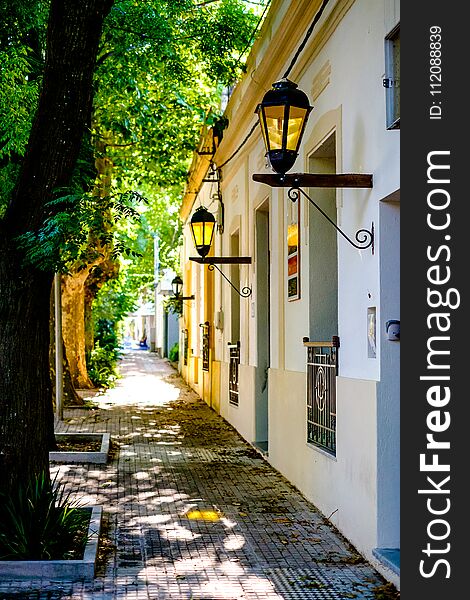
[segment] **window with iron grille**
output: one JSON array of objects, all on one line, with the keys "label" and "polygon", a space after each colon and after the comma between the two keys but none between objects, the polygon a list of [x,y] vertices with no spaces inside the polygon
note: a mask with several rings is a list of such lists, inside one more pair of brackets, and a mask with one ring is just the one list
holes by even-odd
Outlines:
[{"label": "window with iron grille", "polygon": [[230,352],[229,371],[229,403],[235,406],[239,406],[239,375],[240,353],[240,341],[234,344],[228,343]]},{"label": "window with iron grille", "polygon": [[186,365],[188,364],[188,354],[189,340],[188,329],[184,329],[183,332],[183,364]]},{"label": "window with iron grille", "polygon": [[311,342],[304,338],[304,342],[307,352],[307,442],[319,447],[332,455],[336,455],[336,380],[338,365],[338,358],[339,338],[335,337],[331,342]]},{"label": "window with iron grille", "polygon": [[202,328],[202,371],[209,371],[209,367],[210,337],[210,325],[208,321],[207,321],[199,326]]}]

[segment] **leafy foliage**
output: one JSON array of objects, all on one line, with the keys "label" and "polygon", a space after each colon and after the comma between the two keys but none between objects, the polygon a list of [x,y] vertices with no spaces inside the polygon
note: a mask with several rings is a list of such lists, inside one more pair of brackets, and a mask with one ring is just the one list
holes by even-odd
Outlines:
[{"label": "leafy foliage", "polygon": [[165,299],[163,304],[166,312],[170,312],[179,316],[183,315],[183,302],[181,299],[174,296],[170,296]]},{"label": "leafy foliage", "polygon": [[10,496],[0,496],[0,512],[2,516],[0,523],[0,560],[39,560],[67,558],[77,546],[83,548],[87,538],[87,525],[89,517],[78,504],[70,499],[70,495],[56,479],[51,482],[47,474],[42,474],[26,484],[20,484]]},{"label": "leafy foliage", "polygon": [[[224,87],[232,84],[243,71],[243,60],[262,10],[259,6],[239,0],[222,0],[207,3],[194,0],[116,0],[105,23],[95,76],[93,112],[90,116],[90,130],[85,138],[72,183],[65,189],[57,190],[47,206],[42,227],[37,231],[26,232],[18,241],[28,263],[42,269],[69,272],[97,262],[106,254],[119,261],[125,289],[144,300],[152,298],[154,279],[154,238],[159,237],[159,268],[178,268],[181,227],[178,211],[191,158],[202,126],[211,126],[220,119],[220,99]],[[14,3],[0,0],[2,19],[0,26],[0,218],[11,197],[24,153],[37,103],[44,63],[49,0],[18,0]],[[114,297],[110,296],[108,304],[118,311]],[[99,307],[94,303],[93,311],[103,309],[103,299]]]},{"label": "leafy foliage", "polygon": [[[114,259],[121,253],[135,257],[139,254],[128,247],[116,232],[115,225],[119,219],[138,220],[140,215],[133,205],[136,201],[143,201],[142,197],[137,192],[126,192],[104,198],[99,198],[91,193],[83,194],[78,189],[76,193],[68,193],[46,204],[49,212],[42,227],[36,232],[27,232],[18,238],[18,247],[24,250],[26,261],[36,267],[45,270],[68,272],[71,266],[82,268],[100,258],[104,258],[104,247],[112,248],[111,255]],[[92,239],[94,244],[89,243]]]},{"label": "leafy foliage", "polygon": [[[135,295],[127,287],[124,277],[120,274],[118,278],[107,281],[102,287],[94,301],[93,307],[94,327],[95,332],[99,331],[100,327],[99,323],[108,323],[107,327],[112,326],[114,331],[116,331],[116,323],[120,322],[126,314],[133,311],[136,307]],[[120,341],[118,332],[118,343]],[[98,334],[99,339],[101,334]],[[104,338],[101,339],[104,343]]]},{"label": "leafy foliage", "polygon": [[179,345],[176,341],[175,344],[170,348],[169,352],[168,357],[171,362],[177,362],[179,357]]},{"label": "leafy foliage", "polygon": [[0,131],[0,158],[23,155],[25,150],[34,113],[39,95],[39,80],[30,79],[31,69],[31,50],[23,45],[19,47],[10,47],[0,51],[0,121],[2,125]]},{"label": "leafy foliage", "polygon": [[123,317],[136,308],[135,295],[124,283],[124,278],[121,273],[118,278],[107,281],[99,291],[93,305],[94,349],[87,355],[87,367],[90,378],[96,387],[112,387],[118,377],[117,362],[119,358],[122,339],[121,325]]},{"label": "leafy foliage", "polygon": [[243,64],[239,57],[251,36],[257,15],[241,0],[224,0],[206,5],[189,0],[162,0],[139,3],[123,0],[115,4],[107,20],[97,75],[98,81],[94,112],[94,134],[103,145],[103,152],[112,164],[114,183],[122,189],[138,189],[149,201],[148,209],[143,213],[138,229],[125,231],[131,244],[142,256],[127,264],[130,286],[145,299],[149,296],[149,284],[154,278],[153,235],[159,234],[159,268],[178,267],[181,226],[178,211],[191,157],[203,125],[212,125],[218,118],[222,86],[231,83],[241,73]]},{"label": "leafy foliage", "polygon": [[117,349],[111,349],[108,347],[101,347],[98,340],[94,347],[87,357],[87,368],[89,376],[93,384],[97,387],[102,387],[106,388],[113,387],[118,376],[117,367],[117,361],[119,357],[119,353]]},{"label": "leafy foliage", "polygon": [[44,59],[45,27],[49,2],[39,0],[17,0],[13,2],[6,0],[0,0],[0,13],[2,17],[0,24],[0,217],[2,216],[11,196],[19,170],[20,161],[24,154],[38,100]]}]

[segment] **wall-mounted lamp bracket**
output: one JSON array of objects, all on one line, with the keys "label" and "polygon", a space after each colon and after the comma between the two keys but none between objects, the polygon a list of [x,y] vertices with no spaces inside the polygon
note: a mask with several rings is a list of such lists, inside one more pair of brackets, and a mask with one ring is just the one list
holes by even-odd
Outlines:
[{"label": "wall-mounted lamp bracket", "polygon": [[265,183],[273,187],[289,187],[288,195],[289,199],[295,202],[299,199],[301,194],[308,199],[311,204],[320,212],[351,245],[356,248],[362,250],[371,247],[372,254],[374,254],[374,224],[372,223],[370,230],[365,229],[361,229],[356,232],[354,241],[345,234],[334,222],[315,202],[301,187],[360,188],[372,188],[372,175],[364,174],[318,174],[298,173],[296,174],[253,174],[253,180],[258,182]]},{"label": "wall-mounted lamp bracket", "polygon": [[323,215],[344,238],[354,247],[362,250],[371,247],[372,255],[374,252],[374,224],[371,225],[371,230],[363,229],[358,230],[355,235],[355,242],[349,238],[319,206],[300,188],[291,188],[288,192],[288,197],[294,202],[298,200],[301,194],[308,199],[311,204]]},{"label": "wall-mounted lamp bracket", "polygon": [[302,187],[337,188],[373,188],[373,176],[369,174],[327,174],[293,173],[291,174],[253,174],[253,180],[257,182],[264,183],[272,187],[281,187],[298,188]]},{"label": "wall-mounted lamp bracket", "polygon": [[211,163],[208,173],[205,178],[202,179],[203,182],[214,183],[218,183],[221,181],[220,170],[215,164],[216,163]]},{"label": "wall-mounted lamp bracket", "polygon": [[234,257],[190,257],[189,260],[196,262],[200,264],[252,264],[252,257],[236,256]]},{"label": "wall-mounted lamp bracket", "polygon": [[251,257],[204,257],[206,258],[198,257],[190,257],[189,260],[202,264],[207,264],[210,271],[217,269],[222,276],[241,297],[248,298],[252,293],[252,289],[247,286],[244,287],[240,290],[234,285],[217,265],[218,264],[251,264],[252,260]]}]

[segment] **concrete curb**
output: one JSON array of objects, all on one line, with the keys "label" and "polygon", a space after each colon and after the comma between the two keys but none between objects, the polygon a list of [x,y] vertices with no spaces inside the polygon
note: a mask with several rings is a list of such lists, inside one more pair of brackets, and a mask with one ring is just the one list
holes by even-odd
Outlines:
[{"label": "concrete curb", "polygon": [[82,451],[53,451],[49,452],[49,459],[51,462],[68,463],[89,463],[104,464],[107,462],[110,445],[110,433],[77,433],[71,432],[69,433],[55,433],[56,440],[71,440],[75,439],[83,441],[91,441],[101,439],[101,446],[100,451],[94,452]]},{"label": "concrete curb", "polygon": [[0,581],[14,581],[35,580],[39,579],[70,582],[92,580],[95,573],[95,564],[97,556],[99,536],[101,527],[102,506],[84,507],[92,509],[88,531],[88,539],[82,560],[72,560],[0,561]]}]

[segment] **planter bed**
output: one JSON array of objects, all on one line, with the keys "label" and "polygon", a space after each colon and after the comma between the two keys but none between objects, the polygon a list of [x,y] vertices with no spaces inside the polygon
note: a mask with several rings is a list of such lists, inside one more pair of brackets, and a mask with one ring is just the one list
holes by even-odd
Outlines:
[{"label": "planter bed", "polygon": [[60,581],[78,581],[93,580],[95,573],[95,564],[97,556],[99,536],[101,526],[102,506],[85,507],[90,513],[90,520],[88,528],[88,538],[82,559],[44,560],[15,560],[0,561],[0,582],[11,581],[38,580],[38,579]]},{"label": "planter bed", "polygon": [[63,441],[71,444],[75,441],[80,443],[97,441],[101,441],[100,449],[96,451],[68,451],[53,451],[49,452],[49,459],[51,462],[70,463],[92,463],[103,464],[107,462],[110,445],[110,433],[55,433],[57,442]]}]

